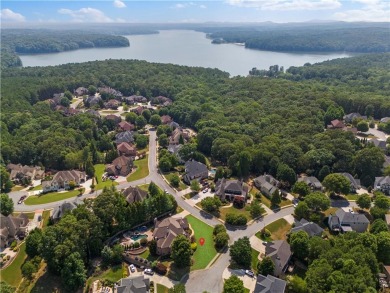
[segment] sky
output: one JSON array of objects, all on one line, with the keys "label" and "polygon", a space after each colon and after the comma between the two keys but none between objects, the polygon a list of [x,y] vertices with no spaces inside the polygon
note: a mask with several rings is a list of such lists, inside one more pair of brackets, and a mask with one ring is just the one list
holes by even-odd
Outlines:
[{"label": "sky", "polygon": [[24,1],[14,0],[12,1],[1,1],[1,22],[13,23],[17,22],[24,23],[34,22],[49,23],[162,23],[185,23],[220,22],[259,22],[270,21],[279,23],[294,22],[303,22],[317,20],[388,22],[390,22],[390,0],[350,0],[346,1],[340,0],[231,0],[209,1],[130,1],[121,0],[79,1],[74,0],[62,1],[51,0],[45,1]]}]

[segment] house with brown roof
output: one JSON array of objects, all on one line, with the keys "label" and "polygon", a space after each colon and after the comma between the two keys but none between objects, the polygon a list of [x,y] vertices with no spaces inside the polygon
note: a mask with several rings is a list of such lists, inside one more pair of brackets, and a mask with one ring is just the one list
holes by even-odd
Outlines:
[{"label": "house with brown roof", "polygon": [[89,91],[88,90],[87,88],[83,87],[78,87],[78,88],[74,90],[74,94],[79,97],[82,96],[87,95]]},{"label": "house with brown roof", "polygon": [[0,215],[0,249],[6,248],[9,245],[16,239],[16,237],[20,238],[24,237],[27,231],[27,227],[29,220],[26,214],[22,213],[15,217],[11,215],[8,216]]},{"label": "house with brown roof", "polygon": [[121,105],[120,101],[119,101],[115,99],[111,99],[109,100],[104,104],[105,106],[105,108],[110,109],[116,110]]},{"label": "house with brown roof", "polygon": [[114,125],[116,125],[120,123],[122,119],[120,118],[122,117],[112,114],[110,114],[106,116],[105,117],[106,120],[110,120],[113,121]]},{"label": "house with brown roof", "polygon": [[243,202],[245,202],[247,197],[248,191],[248,187],[243,181],[237,180],[228,180],[225,178],[221,178],[216,182],[215,189],[215,195],[216,195],[222,200],[227,200],[231,201],[238,200],[243,200]]},{"label": "house with brown roof", "polygon": [[135,108],[130,110],[132,112],[136,113],[137,115],[141,115],[144,109],[142,106],[139,106]]},{"label": "house with brown roof", "polygon": [[106,172],[107,172],[109,176],[117,175],[118,176],[126,176],[131,172],[133,165],[133,158],[131,157],[127,157],[122,155],[114,160],[111,164],[106,165]]},{"label": "house with brown roof", "polygon": [[78,186],[86,181],[86,173],[82,171],[72,170],[68,170],[66,171],[60,171],[58,172],[54,175],[52,180],[46,181],[42,181],[42,186],[43,192],[58,191],[59,189],[63,189],[67,190],[70,188],[69,184],[72,180],[74,182],[76,186]]},{"label": "house with brown roof", "polygon": [[174,240],[176,236],[180,235],[184,235],[187,237],[189,237],[188,233],[185,231],[189,229],[189,225],[187,219],[183,218],[172,218],[170,217],[155,223],[155,228],[153,232],[153,236],[157,243],[157,255],[169,255],[171,252],[171,247]]},{"label": "house with brown roof", "polygon": [[184,142],[184,140],[183,133],[181,128],[179,126],[172,131],[170,138],[169,136],[169,145],[176,145],[180,144],[180,141],[182,138]]},{"label": "house with brown roof", "polygon": [[128,203],[131,204],[135,202],[141,202],[148,197],[148,192],[143,190],[138,187],[134,187],[130,186],[129,187],[123,190],[122,189],[122,193]]},{"label": "house with brown roof", "polygon": [[286,271],[288,267],[288,264],[291,258],[292,254],[290,246],[285,240],[277,240],[270,242],[266,242],[265,247],[265,256],[266,256],[270,257],[273,262],[275,266],[274,271],[274,276],[279,276],[283,275]]},{"label": "house with brown roof", "polygon": [[13,164],[11,163],[6,166],[7,171],[10,173],[10,180],[15,184],[25,184],[31,181],[32,180],[38,180],[42,179],[44,175],[44,171],[41,167],[37,166],[33,166],[31,167],[26,165],[22,166],[21,164]]},{"label": "house with brown roof", "polygon": [[327,126],[328,129],[342,129],[346,127],[344,123],[341,121],[337,119],[330,121],[330,125]]},{"label": "house with brown roof", "polygon": [[121,131],[131,131],[135,129],[135,126],[132,124],[126,121],[120,121],[122,122],[118,123],[118,130]]},{"label": "house with brown roof", "polygon": [[99,87],[98,90],[100,94],[106,93],[112,95],[116,98],[121,99],[123,95],[121,92],[110,87]]},{"label": "house with brown roof", "polygon": [[117,149],[119,156],[136,156],[137,151],[135,146],[134,145],[127,142],[123,142],[118,145],[117,144]]},{"label": "house with brown roof", "polygon": [[168,115],[163,115],[162,117],[161,115],[161,120],[162,124],[167,125],[165,124],[169,124],[174,120]]}]

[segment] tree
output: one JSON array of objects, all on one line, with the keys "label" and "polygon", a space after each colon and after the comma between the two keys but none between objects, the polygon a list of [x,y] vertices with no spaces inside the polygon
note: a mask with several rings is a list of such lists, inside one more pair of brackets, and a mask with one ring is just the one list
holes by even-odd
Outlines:
[{"label": "tree", "polygon": [[380,232],[380,233],[376,235],[377,239],[378,247],[377,255],[378,261],[383,263],[385,265],[390,265],[390,233],[388,232]]},{"label": "tree", "polygon": [[243,281],[236,276],[234,275],[233,275],[227,279],[224,284],[223,291],[223,293],[244,293],[245,291],[244,284],[243,286]]},{"label": "tree", "polygon": [[356,152],[355,156],[353,161],[355,165],[355,170],[359,177],[363,179],[366,175],[371,177],[371,182],[374,182],[375,177],[381,175],[384,161],[384,156],[382,150],[376,147],[366,147]]},{"label": "tree", "polygon": [[5,216],[7,216],[13,213],[14,209],[14,204],[12,200],[7,194],[3,193],[0,196],[0,213]]},{"label": "tree", "polygon": [[244,266],[246,268],[250,268],[251,262],[251,247],[250,242],[248,237],[243,237],[234,242],[234,244],[230,246],[230,255],[233,261],[240,265]]},{"label": "tree", "polygon": [[171,257],[174,261],[175,265],[178,267],[186,267],[191,265],[191,244],[187,237],[183,235],[178,235],[174,240],[172,244],[171,251]]},{"label": "tree", "polygon": [[136,113],[132,112],[130,112],[126,114],[125,119],[126,121],[130,123],[135,124],[137,117],[138,117]]},{"label": "tree", "polygon": [[91,158],[89,158],[86,163],[85,168],[86,174],[91,178],[93,178],[95,175],[95,171],[94,166],[92,162]]},{"label": "tree", "polygon": [[309,248],[309,238],[308,234],[304,231],[297,231],[299,232],[292,233],[289,237],[289,242],[292,250],[295,256],[300,259],[303,260],[308,256]]},{"label": "tree", "polygon": [[341,174],[334,173],[332,174],[327,175],[322,183],[323,185],[329,192],[333,192],[338,194],[340,193],[344,194],[348,194],[350,191],[350,183],[348,179],[344,176]]},{"label": "tree", "polygon": [[227,231],[225,226],[221,224],[216,224],[218,225],[214,226],[213,230],[213,234],[214,236],[222,232],[226,232]]},{"label": "tree", "polygon": [[92,85],[91,84],[88,88],[88,93],[91,95],[95,95],[97,91],[96,87]]},{"label": "tree", "polygon": [[385,219],[385,214],[386,216],[387,211],[386,209],[382,209],[378,207],[374,206],[375,207],[370,208],[370,212],[371,216],[375,219]]},{"label": "tree", "polygon": [[116,264],[120,264],[122,261],[122,255],[124,251],[124,247],[122,246],[123,245],[117,244],[113,246],[112,250],[112,254],[111,263],[115,265]]},{"label": "tree", "polygon": [[148,143],[149,140],[147,136],[139,134],[135,138],[136,146],[138,149],[142,149],[146,147],[147,147]]},{"label": "tree", "polygon": [[142,111],[142,116],[146,119],[144,120],[149,121],[151,117],[151,113],[150,110],[146,109]]},{"label": "tree", "polygon": [[384,220],[380,219],[376,219],[370,226],[370,233],[373,234],[379,234],[381,232],[388,232],[389,230],[387,224]]},{"label": "tree", "polygon": [[222,166],[219,166],[216,170],[214,181],[216,182],[219,180],[217,179],[222,179],[224,176],[224,171]]},{"label": "tree", "polygon": [[230,238],[228,234],[225,232],[221,232],[217,234],[216,235],[214,239],[215,247],[218,249],[220,249],[228,245],[228,242]]},{"label": "tree", "polygon": [[138,129],[142,129],[147,123],[146,119],[142,116],[138,116],[136,119],[135,124],[136,125]]},{"label": "tree", "polygon": [[190,184],[190,187],[193,192],[199,192],[200,190],[200,185],[198,180],[192,180]]},{"label": "tree", "polygon": [[16,292],[16,288],[11,286],[11,285],[8,284],[4,281],[0,281],[0,285],[1,291],[3,293],[12,293]]},{"label": "tree", "polygon": [[159,136],[158,139],[159,146],[164,147],[164,148],[168,146],[169,142],[169,140],[166,134],[163,134]]},{"label": "tree", "polygon": [[281,198],[279,190],[277,190],[279,189],[275,190],[271,197],[271,204],[273,207],[278,206],[281,202],[282,201]]},{"label": "tree", "polygon": [[307,287],[306,281],[297,275],[293,275],[288,278],[288,292],[295,293],[304,293],[308,292]]},{"label": "tree", "polygon": [[367,122],[365,121],[362,121],[358,122],[357,126],[357,130],[361,132],[367,132],[369,130],[369,126]]},{"label": "tree", "polygon": [[148,190],[149,195],[153,197],[154,197],[160,194],[160,190],[158,186],[152,181],[149,185]]},{"label": "tree", "polygon": [[70,103],[69,99],[65,97],[63,97],[62,99],[61,97],[60,104],[61,106],[65,107],[69,107]]},{"label": "tree", "polygon": [[167,172],[171,170],[172,166],[170,159],[166,156],[163,156],[159,161],[159,167],[163,172]]},{"label": "tree", "polygon": [[292,192],[297,194],[301,197],[304,197],[310,193],[310,189],[306,182],[302,181],[300,181],[295,183],[292,189]]},{"label": "tree", "polygon": [[180,179],[178,175],[174,174],[170,179],[170,184],[174,187],[179,187],[180,181]]},{"label": "tree", "polygon": [[330,206],[330,200],[324,193],[320,192],[314,192],[305,197],[305,201],[307,205],[311,210],[318,211],[320,210],[323,211],[327,210]]},{"label": "tree", "polygon": [[186,293],[185,285],[180,283],[175,285],[167,291],[169,292],[167,293]]},{"label": "tree", "polygon": [[369,195],[365,193],[365,194],[360,195],[356,201],[356,204],[362,209],[369,209],[371,206],[371,199]]},{"label": "tree", "polygon": [[306,202],[304,201],[300,201],[297,205],[294,211],[295,216],[300,220],[300,219],[305,218],[303,219],[308,219],[310,215],[310,210]]},{"label": "tree", "polygon": [[381,209],[388,210],[390,207],[390,199],[384,195],[382,194],[377,194],[374,200],[374,206],[377,207]]},{"label": "tree", "polygon": [[285,164],[279,164],[277,168],[277,173],[276,177],[281,181],[286,182],[291,186],[296,182],[296,174],[294,170],[287,165]]},{"label": "tree", "polygon": [[75,252],[65,259],[61,273],[61,277],[66,287],[72,290],[74,290],[80,287],[85,283],[87,275],[86,274],[86,270],[83,262],[79,253]]},{"label": "tree", "polygon": [[262,261],[259,262],[257,267],[258,273],[263,275],[265,276],[274,274],[275,266],[271,258],[267,256],[265,257],[264,257]]},{"label": "tree", "polygon": [[118,157],[118,152],[114,149],[111,150],[106,153],[105,160],[106,163],[110,163]]},{"label": "tree", "polygon": [[248,151],[244,151],[240,153],[239,160],[240,172],[241,176],[246,177],[249,175],[250,168],[252,159],[251,156],[251,155]]},{"label": "tree", "polygon": [[207,212],[212,213],[219,212],[219,209],[222,205],[222,203],[219,198],[215,196],[216,197],[205,197],[205,198],[201,200],[201,208]]},{"label": "tree", "polygon": [[22,265],[21,269],[23,276],[29,279],[32,279],[33,275],[33,274],[37,272],[37,268],[31,261],[27,261]]},{"label": "tree", "polygon": [[104,246],[103,250],[101,252],[102,260],[102,264],[105,266],[109,266],[107,265],[111,264],[113,252],[112,249],[108,246]]},{"label": "tree", "polygon": [[326,112],[324,116],[324,121],[325,125],[329,125],[332,120],[338,119],[342,119],[344,115],[344,111],[342,107],[341,106],[337,106],[332,104],[328,107]]},{"label": "tree", "polygon": [[40,252],[42,244],[42,233],[41,229],[36,228],[30,232],[26,239],[26,252],[29,257],[32,258],[38,255],[40,255]]},{"label": "tree", "polygon": [[251,216],[253,219],[258,217],[262,214],[264,210],[259,202],[260,201],[255,200],[251,202],[250,208],[250,212]]},{"label": "tree", "polygon": [[325,165],[320,169],[320,170],[318,174],[318,180],[322,182],[325,178],[326,176],[330,174],[330,170],[329,166]]},{"label": "tree", "polygon": [[152,239],[149,243],[149,250],[152,256],[156,256],[157,254],[157,241],[153,239],[153,241]]},{"label": "tree", "polygon": [[161,123],[161,117],[159,115],[155,114],[151,116],[150,119],[150,124],[156,127],[160,125]]},{"label": "tree", "polygon": [[331,249],[331,245],[330,242],[325,240],[318,236],[314,236],[309,239],[309,244],[308,257],[309,263],[313,262],[314,260],[319,258],[321,254],[326,252]]},{"label": "tree", "polygon": [[0,176],[1,174],[0,180],[1,192],[10,192],[13,185],[12,181],[10,180],[10,176],[8,172],[4,166],[1,166],[0,169]]}]

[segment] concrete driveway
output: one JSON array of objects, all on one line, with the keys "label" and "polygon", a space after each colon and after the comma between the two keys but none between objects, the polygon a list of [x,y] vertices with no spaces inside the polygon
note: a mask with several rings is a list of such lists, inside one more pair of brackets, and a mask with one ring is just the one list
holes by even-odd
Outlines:
[{"label": "concrete driveway", "polygon": [[207,197],[214,197],[214,193],[213,193],[209,190],[205,193],[202,192],[204,191],[201,191],[196,195],[190,199],[187,200],[188,203],[192,206],[194,206],[203,199]]},{"label": "concrete driveway", "polygon": [[222,279],[228,279],[230,276],[235,275],[240,279],[243,281],[244,287],[249,289],[251,293],[252,291],[253,293],[256,283],[256,279],[246,275],[244,270],[234,270],[227,268],[226,268],[223,273],[222,277],[224,278]]}]

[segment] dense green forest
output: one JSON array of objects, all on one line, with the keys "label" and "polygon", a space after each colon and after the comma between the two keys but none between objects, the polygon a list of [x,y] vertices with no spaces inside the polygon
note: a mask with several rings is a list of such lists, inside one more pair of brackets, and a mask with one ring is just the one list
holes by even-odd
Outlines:
[{"label": "dense green forest", "polygon": [[336,52],[340,51],[365,53],[378,52],[386,52],[390,51],[389,27],[383,27],[344,28],[336,28],[320,27],[316,29],[306,28],[282,29],[268,29],[244,28],[232,30],[223,30],[213,29],[208,33],[208,37],[214,40],[213,43],[220,43],[224,42],[231,43],[245,43],[245,48],[274,51],[286,51],[309,52],[319,51],[320,52]]}]

